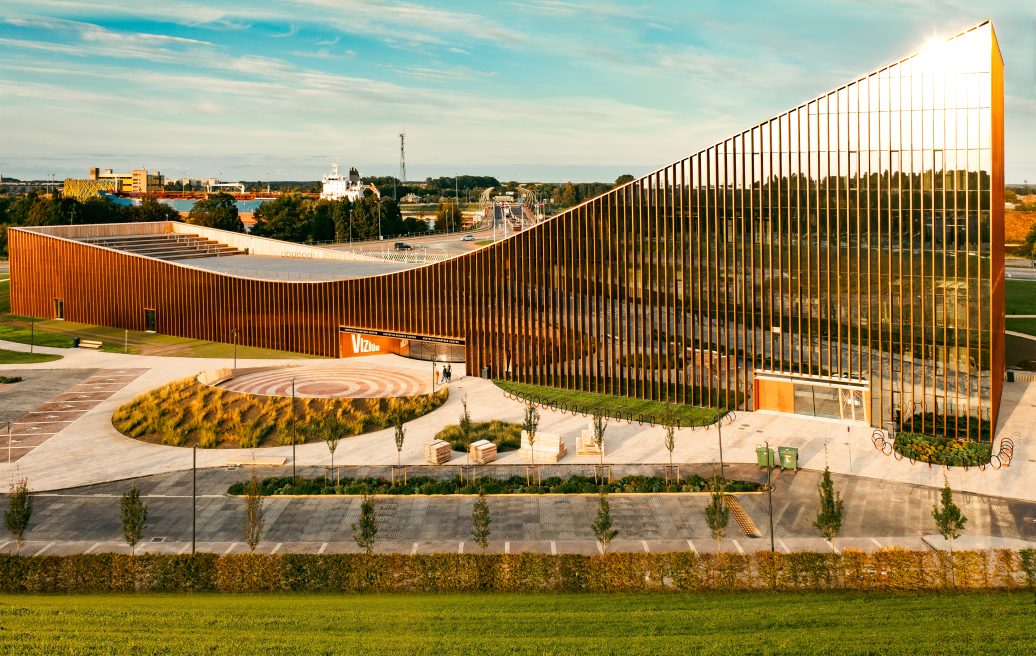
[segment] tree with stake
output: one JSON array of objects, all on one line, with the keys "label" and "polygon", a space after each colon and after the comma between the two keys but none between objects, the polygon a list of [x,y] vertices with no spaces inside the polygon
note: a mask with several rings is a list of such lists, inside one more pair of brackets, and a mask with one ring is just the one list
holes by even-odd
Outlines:
[{"label": "tree with stake", "polygon": [[23,478],[17,481],[12,481],[9,489],[8,506],[5,516],[5,526],[16,542],[16,553],[20,553],[20,548],[24,541],[24,535],[28,529],[33,509],[33,493],[30,491],[27,478]]},{"label": "tree with stake", "polygon": [[245,486],[245,513],[243,525],[244,539],[250,551],[254,552],[260,542],[265,524],[265,520],[263,512],[263,499],[260,485],[254,466],[251,479]]},{"label": "tree with stake", "polygon": [[724,502],[724,494],[721,483],[714,474],[710,484],[710,500],[704,511],[706,523],[710,530],[711,534],[717,545],[717,560],[721,549],[721,541],[726,533],[729,520],[729,511]]},{"label": "tree with stake", "polygon": [[610,505],[604,492],[601,492],[599,499],[599,504],[596,518],[591,527],[593,534],[600,543],[602,547],[602,553],[607,554],[610,543],[616,536],[618,532],[613,526],[610,514]]},{"label": "tree with stake", "polygon": [[665,431],[665,447],[669,455],[670,467],[671,471],[674,467],[673,462],[673,452],[675,448],[675,432],[676,428],[670,416],[667,419],[664,427]]},{"label": "tree with stake", "polygon": [[529,403],[526,407],[521,428],[527,433],[531,463],[535,469],[535,454],[534,449],[536,434],[540,419],[540,415],[533,404]]},{"label": "tree with stake", "polygon": [[472,516],[472,527],[471,534],[473,539],[480,547],[484,553],[488,545],[488,541],[490,534],[490,529],[491,519],[488,504],[484,492],[480,489],[479,495],[473,507]]},{"label": "tree with stake", "polygon": [[821,481],[818,485],[819,507],[816,519],[813,523],[814,527],[821,532],[825,539],[829,542],[839,534],[842,523],[843,509],[843,502],[839,493],[835,491],[828,466],[826,466]]},{"label": "tree with stake", "polygon": [[401,465],[401,453],[404,443],[406,431],[402,419],[397,417],[395,426],[394,439],[397,450],[397,470]]},{"label": "tree with stake", "polygon": [[331,472],[335,473],[334,462],[334,455],[341,438],[341,433],[337,421],[326,419],[318,425],[317,430],[326,444],[330,455],[330,464]]},{"label": "tree with stake", "polygon": [[604,451],[604,440],[607,427],[607,418],[595,415],[592,420],[593,436],[593,441],[599,451],[601,471],[602,479],[604,476],[604,465],[603,461]]},{"label": "tree with stake", "polygon": [[371,554],[373,550],[378,529],[375,508],[372,495],[364,494],[361,500],[359,523],[352,524],[353,536],[354,540],[359,547],[363,549],[366,554]]},{"label": "tree with stake", "polygon": [[125,541],[131,548],[131,555],[135,555],[135,548],[143,538],[143,532],[147,525],[148,511],[147,506],[140,498],[139,490],[134,486],[122,495],[120,504],[122,527]]},{"label": "tree with stake", "polygon": [[465,445],[470,444],[471,438],[472,423],[465,395],[462,399],[462,404],[463,410],[458,422],[458,426],[461,434],[462,439]]},{"label": "tree with stake", "polygon": [[941,536],[949,542],[951,583],[955,585],[953,541],[959,537],[962,533],[967,521],[960,508],[954,503],[951,489],[949,485],[948,478],[944,476],[944,486],[941,491],[941,497],[940,504],[932,506],[932,514]]}]

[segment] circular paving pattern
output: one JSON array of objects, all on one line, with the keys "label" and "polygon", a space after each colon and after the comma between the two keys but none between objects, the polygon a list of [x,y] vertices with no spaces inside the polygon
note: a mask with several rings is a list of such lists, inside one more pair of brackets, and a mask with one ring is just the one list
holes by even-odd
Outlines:
[{"label": "circular paving pattern", "polygon": [[296,397],[329,398],[333,397],[370,398],[414,396],[426,394],[430,391],[430,372],[427,381],[408,370],[359,365],[338,365],[314,367],[292,367],[247,373],[220,382],[215,385],[225,390],[259,395],[291,397],[293,378],[295,382],[295,393]]}]

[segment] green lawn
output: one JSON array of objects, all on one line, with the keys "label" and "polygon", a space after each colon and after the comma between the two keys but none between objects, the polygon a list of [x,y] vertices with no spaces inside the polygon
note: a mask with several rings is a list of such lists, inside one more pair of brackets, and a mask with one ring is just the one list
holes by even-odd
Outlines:
[{"label": "green lawn", "polygon": [[10,312],[10,281],[9,277],[0,277],[0,314],[6,313]]},{"label": "green lawn", "polygon": [[61,355],[34,353],[25,353],[4,349],[0,349],[0,364],[30,364],[54,361],[62,358]]},{"label": "green lawn", "polygon": [[1036,281],[1009,279],[1005,281],[1005,296],[1006,314],[1031,314],[1036,315]]},{"label": "green lawn", "polygon": [[982,594],[785,593],[596,595],[520,594],[278,595],[106,595],[0,596],[0,652],[9,655],[94,654],[202,654],[236,656],[248,654],[402,654],[424,655],[539,654],[605,654],[638,655],[737,654],[1021,654],[1036,651],[1032,592]]},{"label": "green lawn", "polygon": [[575,391],[499,380],[494,380],[495,384],[502,389],[524,399],[532,399],[539,403],[564,404],[566,408],[576,408],[581,412],[611,417],[627,417],[631,415],[636,419],[640,418],[660,422],[670,409],[675,417],[683,425],[701,425],[714,422],[717,414],[715,409],[678,404],[668,404],[655,401],[635,399],[595,393]]},{"label": "green lawn", "polygon": [[1036,335],[1036,319],[1006,319],[1006,329],[1013,331],[1032,335]]}]

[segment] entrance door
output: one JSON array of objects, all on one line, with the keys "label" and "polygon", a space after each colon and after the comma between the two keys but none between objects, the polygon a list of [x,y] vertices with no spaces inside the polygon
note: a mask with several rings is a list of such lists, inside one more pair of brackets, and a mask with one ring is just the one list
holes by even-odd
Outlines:
[{"label": "entrance door", "polygon": [[156,311],[153,309],[145,309],[145,330],[148,332],[156,332],[157,328]]},{"label": "entrance door", "polygon": [[54,313],[55,319],[63,320],[64,318],[63,299],[54,299]]},{"label": "entrance door", "polygon": [[839,389],[839,398],[841,414],[841,419],[865,422],[868,421],[863,390],[855,389],[844,389]]}]

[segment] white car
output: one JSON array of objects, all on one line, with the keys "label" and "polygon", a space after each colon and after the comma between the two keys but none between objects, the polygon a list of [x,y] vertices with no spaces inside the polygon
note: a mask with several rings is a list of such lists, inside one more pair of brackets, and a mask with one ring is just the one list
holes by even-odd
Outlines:
[{"label": "white car", "polygon": [[475,241],[474,240],[474,236],[470,234],[466,234],[462,239],[462,241],[467,242]]}]

